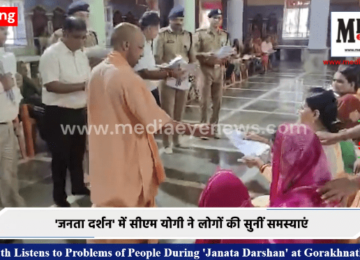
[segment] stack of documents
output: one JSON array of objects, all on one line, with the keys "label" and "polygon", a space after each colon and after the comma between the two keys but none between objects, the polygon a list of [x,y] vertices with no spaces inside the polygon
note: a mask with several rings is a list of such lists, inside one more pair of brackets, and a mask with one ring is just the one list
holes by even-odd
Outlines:
[{"label": "stack of documents", "polygon": [[180,56],[178,56],[168,63],[170,64],[165,64],[158,66],[159,68],[166,69],[170,69],[174,70],[177,69],[181,69],[185,71],[185,73],[182,79],[178,80],[179,79],[171,78],[167,79],[166,84],[167,86],[181,90],[188,90],[190,87],[189,76],[190,74],[194,74],[197,68],[198,67],[194,64],[189,64]]},{"label": "stack of documents", "polygon": [[229,46],[225,46],[220,49],[220,50],[215,53],[215,56],[220,59],[223,59],[231,56],[235,54],[236,54],[233,48]]}]

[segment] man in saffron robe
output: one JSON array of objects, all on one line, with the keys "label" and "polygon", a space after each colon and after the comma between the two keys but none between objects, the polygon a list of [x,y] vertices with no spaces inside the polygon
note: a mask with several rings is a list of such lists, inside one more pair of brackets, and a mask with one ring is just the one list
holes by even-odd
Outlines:
[{"label": "man in saffron robe", "polygon": [[[133,68],[141,57],[143,53],[144,43],[144,35],[137,26],[126,23],[120,23],[114,30],[111,41],[114,50],[107,59],[93,70],[88,89],[88,109],[89,127],[98,128],[102,126],[106,128],[106,133],[98,133],[91,131],[89,135],[91,199],[95,207],[154,207],[159,186],[165,179],[165,173],[153,134],[159,130],[167,132],[175,129],[187,135],[192,134],[199,137],[203,135],[210,137],[212,131],[208,125],[194,126],[173,121],[157,104],[151,93],[147,88],[145,82],[135,72]],[[143,240],[104,240],[100,241],[90,241],[94,243],[149,243],[155,241]]]}]

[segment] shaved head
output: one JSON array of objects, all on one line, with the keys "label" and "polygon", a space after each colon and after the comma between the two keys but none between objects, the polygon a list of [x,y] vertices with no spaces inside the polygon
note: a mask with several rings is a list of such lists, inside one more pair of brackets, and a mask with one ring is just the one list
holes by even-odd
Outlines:
[{"label": "shaved head", "polygon": [[131,66],[134,67],[142,56],[144,47],[145,39],[143,34],[139,27],[136,26],[129,23],[121,23],[115,27],[111,39],[111,44],[114,50],[122,54],[126,59]]}]

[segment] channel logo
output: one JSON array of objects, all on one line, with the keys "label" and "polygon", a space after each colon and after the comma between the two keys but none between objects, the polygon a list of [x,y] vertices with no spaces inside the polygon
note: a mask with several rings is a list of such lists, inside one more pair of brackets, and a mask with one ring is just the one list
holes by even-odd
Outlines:
[{"label": "channel logo", "polygon": [[0,7],[0,26],[11,26],[13,27],[18,26],[18,7]]},{"label": "channel logo", "polygon": [[356,57],[360,56],[360,12],[331,12],[331,57]]}]

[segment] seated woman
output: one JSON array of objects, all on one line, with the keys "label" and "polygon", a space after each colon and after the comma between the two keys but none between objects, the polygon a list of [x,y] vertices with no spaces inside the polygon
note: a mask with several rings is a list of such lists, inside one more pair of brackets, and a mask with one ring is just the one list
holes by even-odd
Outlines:
[{"label": "seated woman", "polygon": [[[337,120],[337,107],[336,98],[334,94],[331,90],[327,91],[321,88],[314,88],[310,90],[310,96],[306,99],[302,109],[298,112],[300,113],[299,122],[308,126],[315,132],[320,131],[337,132],[336,122]],[[344,164],[342,156],[341,145],[338,143],[330,146],[324,146],[324,150],[328,160],[328,167],[331,173],[334,178],[344,172]],[[257,167],[271,183],[271,166],[266,164],[259,158],[248,157],[243,159],[248,167]],[[261,141],[261,140],[250,137],[251,140]]]},{"label": "seated woman", "polygon": [[[334,207],[339,205],[336,203],[325,203],[317,191],[318,188],[323,186],[327,181],[331,180],[332,176],[327,166],[327,159],[319,140],[316,135],[308,126],[299,124],[285,124],[280,126],[277,132],[273,147],[272,170],[272,181],[270,191],[270,207]],[[244,184],[236,176],[229,172],[225,171],[219,171],[221,172],[212,177],[201,195],[199,207],[253,207],[249,200],[249,194]],[[277,240],[261,241],[261,240],[256,243],[327,243],[335,241],[310,240]],[[243,240],[234,240],[230,241],[224,240],[197,240],[197,243],[248,243]],[[255,243],[254,239],[250,242]]]},{"label": "seated woman", "polygon": [[256,68],[260,68],[262,74],[264,71],[264,67],[262,61],[263,51],[262,53],[261,45],[262,43],[261,38],[258,38],[254,40],[253,41],[254,54],[256,61],[257,65]]},{"label": "seated woman", "polygon": [[231,84],[235,83],[237,76],[240,80],[242,79],[241,70],[241,58],[240,54],[242,50],[242,48],[238,39],[234,39],[233,45],[232,47],[234,51],[235,54],[231,56],[231,60],[228,63],[226,67],[226,70],[225,77],[228,82],[229,80]]},{"label": "seated woman", "polygon": [[[253,207],[249,193],[246,187],[239,178],[230,171],[220,170],[213,176],[209,180],[204,190],[202,191],[199,202],[199,207]],[[260,243],[263,241],[257,240],[218,240],[202,239],[200,240],[196,240],[196,244],[205,244],[234,243]]]},{"label": "seated woman", "polygon": [[236,53],[232,62],[235,66],[233,75],[232,76],[232,81],[235,82],[235,78],[238,77],[240,80],[240,82],[247,79],[248,78],[248,74],[247,67],[243,61],[241,57],[244,50],[243,46],[241,44],[240,46],[240,41],[238,39],[234,39],[233,46],[232,46],[234,50]]},{"label": "seated woman", "polygon": [[254,47],[253,40],[250,36],[245,42],[244,49],[242,53],[241,52],[241,57],[245,65],[246,69],[248,72],[248,74],[252,75],[254,74],[256,69],[255,68],[254,57],[255,59],[254,52]]},{"label": "seated woman", "polygon": [[263,41],[261,45],[262,57],[262,61],[264,68],[265,72],[267,72],[268,68],[272,69],[271,68],[270,56],[274,54],[273,46],[271,42],[271,38],[270,36],[266,36]]},{"label": "seated woman", "polygon": [[[360,116],[360,97],[357,93],[359,85],[359,78],[360,70],[358,64],[353,66],[340,66],[338,71],[334,74],[333,81],[332,85],[335,92],[339,95],[338,102],[338,118],[341,122],[341,129],[347,129],[355,127],[359,124]],[[346,160],[351,162],[353,159],[354,144],[351,140],[346,142],[341,142],[342,147],[344,155],[346,155]],[[354,167],[355,173],[360,173],[360,160],[357,160]],[[356,144],[358,143],[358,140],[355,140]]]}]

